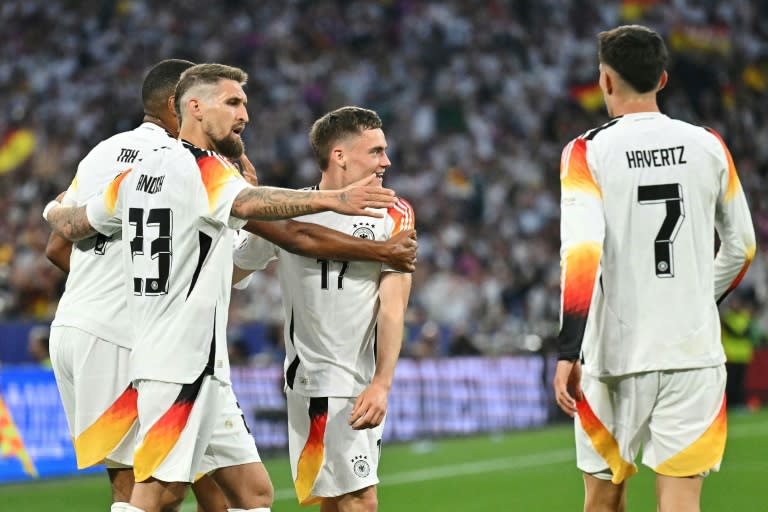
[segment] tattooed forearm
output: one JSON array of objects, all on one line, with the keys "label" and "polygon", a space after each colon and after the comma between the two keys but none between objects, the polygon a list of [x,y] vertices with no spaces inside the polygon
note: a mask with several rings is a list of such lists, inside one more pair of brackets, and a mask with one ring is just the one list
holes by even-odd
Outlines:
[{"label": "tattooed forearm", "polygon": [[244,219],[279,220],[318,212],[326,209],[319,206],[313,199],[318,197],[320,193],[315,191],[299,191],[270,187],[259,187],[257,188],[247,188],[240,192],[233,203],[232,214],[236,217]]},{"label": "tattooed forearm", "polygon": [[90,237],[97,233],[91,226],[87,218],[85,205],[80,207],[58,207],[50,211],[48,215],[48,221],[54,231],[70,241],[75,241]]}]

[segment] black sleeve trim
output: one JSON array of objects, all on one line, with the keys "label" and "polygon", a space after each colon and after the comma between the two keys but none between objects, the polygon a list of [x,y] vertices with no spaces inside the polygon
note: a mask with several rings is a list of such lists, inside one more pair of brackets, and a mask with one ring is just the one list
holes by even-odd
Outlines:
[{"label": "black sleeve trim", "polygon": [[564,314],[563,317],[562,327],[558,337],[558,360],[578,360],[581,351],[581,347],[584,335],[586,329],[587,317],[582,315]]}]

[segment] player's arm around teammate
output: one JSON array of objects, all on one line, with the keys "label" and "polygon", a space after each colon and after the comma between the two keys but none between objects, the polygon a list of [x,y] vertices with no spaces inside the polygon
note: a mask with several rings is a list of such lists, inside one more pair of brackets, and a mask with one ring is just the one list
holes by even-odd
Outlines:
[{"label": "player's arm around teammate", "polygon": [[69,262],[72,249],[72,243],[64,238],[52,232],[46,246],[46,257],[50,262],[65,273],[69,273]]},{"label": "player's arm around teammate", "polygon": [[[395,204],[395,196],[392,190],[373,185],[375,175],[371,175],[343,189],[335,191],[299,191],[270,187],[257,187],[247,186],[238,194],[233,203],[231,214],[235,218],[246,219],[278,220],[323,211],[333,211],[347,215],[361,215],[373,217],[382,217],[379,213],[366,208],[387,208]],[[76,207],[64,206],[54,199],[44,209],[43,216],[57,234],[70,241],[77,241],[98,234],[90,222],[86,211],[87,205]],[[109,193],[117,193],[113,188]],[[115,185],[119,188],[119,182]]]},{"label": "player's arm around teammate", "polygon": [[[355,237],[318,224],[289,220],[280,221],[250,221],[244,226],[243,230],[265,239],[287,251],[299,255],[339,261],[374,261],[383,263],[398,271],[413,272],[415,268],[417,244],[415,230],[404,230],[392,238],[381,242]],[[248,183],[258,187],[258,179],[256,169],[244,153],[238,161],[242,169],[241,174]],[[233,271],[233,284],[239,283],[254,271],[239,268],[236,264]]]},{"label": "player's arm around teammate", "polygon": [[[341,261],[375,261],[388,265],[398,271],[411,272],[415,270],[417,243],[415,230],[406,230],[385,241],[374,241],[352,236],[317,224],[286,220],[284,221],[251,221],[242,229],[269,241],[287,251],[299,255]],[[234,267],[233,284],[238,282],[254,271]]]}]

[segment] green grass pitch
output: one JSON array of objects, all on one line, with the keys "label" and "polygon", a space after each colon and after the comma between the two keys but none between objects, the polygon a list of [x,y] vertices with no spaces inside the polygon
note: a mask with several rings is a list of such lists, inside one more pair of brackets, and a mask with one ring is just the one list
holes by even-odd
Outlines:
[{"label": "green grass pitch", "polygon": [[[542,430],[458,439],[437,440],[430,445],[385,445],[380,471],[381,484],[379,490],[380,510],[401,512],[448,511],[581,511],[583,493],[580,473],[575,467],[571,426],[554,426]],[[702,502],[703,511],[753,511],[765,509],[765,480],[768,470],[768,412],[729,414],[729,439],[722,471],[706,478]],[[0,510],[32,512],[56,511],[88,512],[109,511],[109,493],[106,477],[89,476],[71,479],[0,486]],[[303,509],[297,505],[292,491],[288,461],[284,458],[266,460],[276,491],[274,511],[320,510],[316,507]],[[655,511],[653,473],[642,465],[639,474],[630,480],[628,512]],[[181,512],[192,512],[196,510],[192,497],[188,496]]]}]

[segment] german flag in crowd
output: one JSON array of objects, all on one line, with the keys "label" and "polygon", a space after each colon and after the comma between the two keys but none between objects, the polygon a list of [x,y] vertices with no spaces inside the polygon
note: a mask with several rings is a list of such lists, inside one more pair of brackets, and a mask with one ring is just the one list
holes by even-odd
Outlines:
[{"label": "german flag in crowd", "polygon": [[0,457],[16,457],[21,463],[25,472],[31,477],[35,478],[39,475],[29,455],[26,450],[22,439],[5,402],[0,395]]},{"label": "german flag in crowd", "polygon": [[721,55],[725,56],[730,55],[732,48],[731,34],[729,28],[725,26],[715,25],[698,25],[682,24],[675,27],[670,31],[669,38],[669,44],[672,50],[680,52],[687,51]]},{"label": "german flag in crowd", "polygon": [[590,112],[594,112],[602,108],[604,104],[602,93],[598,82],[571,86],[569,90],[570,96],[578,102],[585,111]]},{"label": "german flag in crowd", "polygon": [[26,129],[15,129],[9,131],[0,137],[0,175],[12,171],[24,163],[32,154],[36,146],[37,141],[33,131]]},{"label": "german flag in crowd", "polygon": [[742,80],[747,87],[754,91],[762,93],[765,92],[768,87],[768,64],[753,63],[744,68],[741,76]]},{"label": "german flag in crowd", "polygon": [[622,20],[626,22],[634,22],[645,16],[647,12],[660,3],[659,0],[622,0],[620,12]]}]

